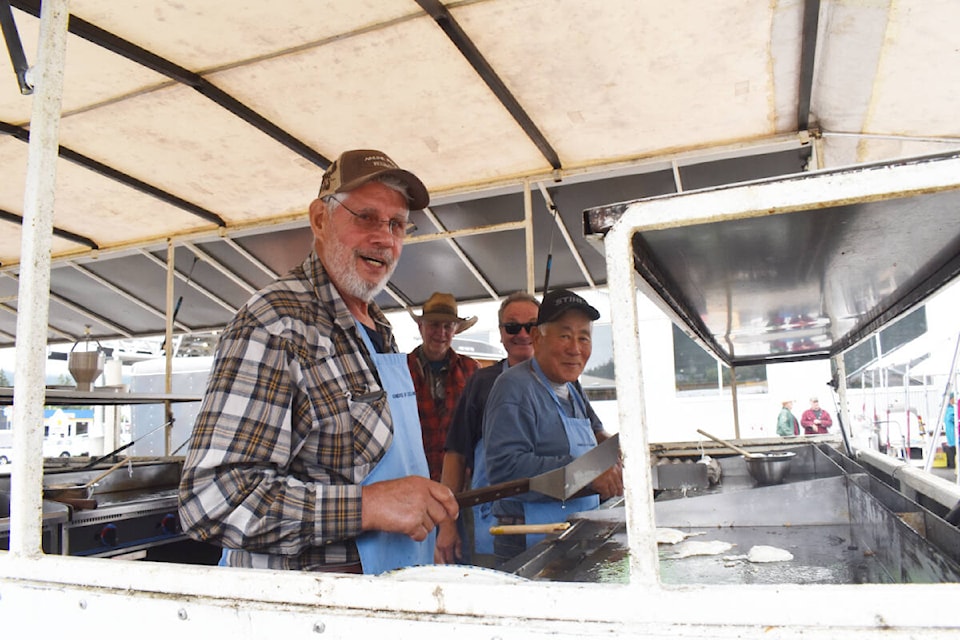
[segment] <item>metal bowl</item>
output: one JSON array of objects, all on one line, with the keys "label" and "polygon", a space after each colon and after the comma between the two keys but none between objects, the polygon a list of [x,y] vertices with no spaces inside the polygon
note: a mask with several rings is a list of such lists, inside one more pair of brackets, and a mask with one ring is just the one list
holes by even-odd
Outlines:
[{"label": "metal bowl", "polygon": [[748,471],[757,483],[763,485],[771,485],[781,483],[788,472],[792,461],[796,454],[793,450],[784,452],[758,453],[748,457],[744,457]]}]

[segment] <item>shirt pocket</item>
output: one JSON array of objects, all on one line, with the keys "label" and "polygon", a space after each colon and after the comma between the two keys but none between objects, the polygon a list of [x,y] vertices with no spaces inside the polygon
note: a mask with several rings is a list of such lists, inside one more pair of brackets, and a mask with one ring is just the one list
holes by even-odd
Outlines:
[{"label": "shirt pocket", "polygon": [[381,389],[374,390],[348,391],[345,395],[352,424],[354,453],[358,466],[373,466],[381,459],[392,441],[392,429],[390,424],[387,392]]}]

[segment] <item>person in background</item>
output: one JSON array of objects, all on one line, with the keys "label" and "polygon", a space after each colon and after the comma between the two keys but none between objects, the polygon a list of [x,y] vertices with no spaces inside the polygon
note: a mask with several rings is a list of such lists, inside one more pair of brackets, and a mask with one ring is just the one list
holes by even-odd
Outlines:
[{"label": "person in background", "polygon": [[818,398],[816,397],[810,397],[810,408],[805,411],[801,417],[800,423],[804,430],[804,435],[819,434],[826,434],[832,425],[832,419],[828,412],[820,408]]},{"label": "person in background", "polygon": [[378,573],[406,566],[432,563],[435,525],[458,517],[458,505],[450,489],[428,478],[413,387],[404,353],[399,353],[390,324],[373,299],[385,287],[400,256],[409,223],[409,212],[427,207],[430,197],[421,181],[378,150],[345,151],[324,173],[318,197],[308,206],[314,249],[300,266],[253,295],[230,322],[220,338],[206,392],[193,431],[179,489],[179,517],[186,535],[224,547],[220,565],[277,569]]},{"label": "person in background", "polygon": [[793,400],[786,400],[782,402],[782,408],[778,416],[777,423],[777,434],[780,436],[792,436],[800,434],[799,424],[796,418],[792,412]]},{"label": "person in background", "polygon": [[955,396],[954,392],[949,392],[948,401],[944,416],[944,428],[946,440],[946,444],[943,448],[946,455],[947,468],[954,468],[956,462],[957,430],[956,419]]},{"label": "person in background", "polygon": [[[589,401],[576,384],[592,352],[592,323],[599,318],[599,312],[578,295],[559,288],[545,295],[532,333],[534,357],[509,369],[497,378],[489,395],[483,417],[483,449],[489,480],[493,484],[535,476],[564,466],[611,436],[592,422],[588,413]],[[501,525],[564,522],[569,514],[596,508],[601,500],[623,493],[622,468],[618,462],[592,481],[591,487],[599,494],[561,501],[531,493],[494,502],[491,511]],[[497,561],[502,563],[519,554],[543,536],[504,535],[494,537],[494,551]]]},{"label": "person in background", "polygon": [[[480,488],[489,484],[485,470],[481,444],[483,414],[488,397],[496,379],[510,367],[530,359],[533,355],[532,331],[537,319],[540,303],[532,294],[521,291],[508,295],[500,305],[498,312],[500,339],[507,353],[506,358],[475,373],[469,381],[459,402],[447,437],[441,482],[457,494],[469,488]],[[493,539],[488,530],[495,521],[490,513],[490,504],[482,504],[461,512],[461,516],[455,525],[449,522],[441,524],[438,532],[435,562],[451,564],[457,562],[493,567]]]},{"label": "person in background", "polygon": [[468,380],[480,367],[476,360],[455,352],[451,345],[454,335],[465,331],[477,322],[477,317],[463,318],[458,316],[456,300],[450,293],[434,292],[424,305],[421,317],[414,316],[423,342],[407,355],[407,363],[413,380],[422,432],[423,446],[426,456],[431,479],[440,482],[447,434],[458,401]]}]

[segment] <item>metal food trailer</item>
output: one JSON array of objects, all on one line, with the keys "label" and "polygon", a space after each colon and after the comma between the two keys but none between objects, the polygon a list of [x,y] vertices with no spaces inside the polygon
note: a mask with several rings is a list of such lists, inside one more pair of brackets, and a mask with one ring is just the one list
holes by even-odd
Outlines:
[{"label": "metal food trailer", "polygon": [[[954,280],[960,270],[958,154],[755,183],[677,196],[613,204],[584,211],[584,232],[605,245],[613,292],[623,293],[614,315],[618,394],[624,440],[638,439],[638,450],[682,465],[629,464],[629,486],[653,486],[653,516],[642,508],[651,492],[635,493],[628,503],[580,517],[575,526],[504,567],[529,578],[586,581],[626,578],[622,565],[629,555],[634,568],[660,576],[665,584],[772,584],[951,583],[957,581],[960,537],[951,513],[960,495],[954,484],[869,449],[855,450],[841,425],[842,440],[797,443],[794,438],[751,441],[747,456],[775,450],[795,454],[785,480],[766,481],[750,471],[738,445],[706,448],[698,443],[648,443],[645,438],[643,380],[635,309],[637,292],[646,293],[701,344],[734,369],[739,365],[831,357],[839,370],[836,392],[844,396],[843,352]],[[699,562],[663,548],[651,559],[649,549],[627,545],[630,515],[644,522],[644,532],[677,527],[727,544],[727,564],[714,558]],[[757,546],[789,547],[795,555],[788,564],[738,563],[749,548]],[[719,457],[720,481],[708,480],[704,460],[709,453]],[[895,239],[876,252],[877,235]]]},{"label": "metal food trailer", "polygon": [[[960,499],[956,486],[939,479],[887,468],[875,459],[883,456],[810,443],[793,445],[800,453],[788,483],[760,487],[746,481],[741,461],[727,460],[721,490],[654,502],[649,447],[645,437],[642,374],[635,316],[636,296],[654,272],[663,288],[657,296],[674,311],[693,308],[686,318],[724,319],[706,338],[723,330],[729,357],[739,357],[738,330],[777,309],[779,277],[770,291],[754,279],[752,264],[810,285],[829,343],[817,349],[838,352],[859,332],[906,310],[956,276],[960,258],[960,215],[954,205],[960,195],[960,156],[952,155],[802,176],[631,203],[586,212],[587,226],[603,236],[614,306],[617,379],[627,489],[624,503],[585,517],[562,536],[530,551],[510,578],[460,566],[435,567],[376,578],[233,570],[179,564],[100,562],[82,558],[12,554],[5,557],[2,599],[6,621],[43,604],[72,628],[92,630],[108,618],[121,625],[168,620],[190,633],[230,630],[240,633],[266,629],[343,637],[371,633],[464,634],[468,637],[593,637],[613,632],[626,637],[794,635],[818,637],[947,633],[953,626],[951,603],[958,593],[960,535],[943,517]],[[810,216],[823,218],[813,228],[830,230],[833,249],[820,255],[813,268],[797,270],[795,260],[777,261],[763,251],[733,253],[724,269],[700,270],[697,265],[723,266],[708,250],[689,250],[684,243],[698,246],[698,225],[712,226],[709,233],[750,239],[751,226],[809,224]],[[743,547],[762,544],[792,549],[794,559],[755,570],[741,558],[724,560],[738,565],[660,555],[655,532],[668,525]],[[898,252],[863,252],[849,241],[863,230],[900,224],[903,244],[915,228],[922,242]],[[593,582],[602,565],[583,562],[597,553],[622,564],[622,575],[606,582]],[[884,265],[889,266],[883,297],[864,285]],[[765,357],[755,335],[745,337],[750,361]],[[860,307],[859,291],[876,302]],[[676,259],[684,268],[661,268]],[[670,232],[694,226],[687,235]],[[560,572],[563,562],[577,570]],[[774,325],[772,334],[790,330]]]},{"label": "metal food trailer", "polygon": [[[104,483],[103,512],[46,504],[42,488],[52,477],[77,486],[110,469],[109,460],[87,469],[44,467],[38,433],[16,433],[14,470],[3,472],[9,505],[0,517],[11,550],[0,553],[0,625],[15,632],[42,633],[51,623],[83,638],[114,630],[146,637],[212,634],[250,636],[536,638],[948,637],[956,634],[954,607],[960,596],[960,538],[952,518],[960,493],[954,484],[839,438],[739,440],[729,444],[756,455],[787,450],[795,455],[783,483],[759,485],[731,446],[648,442],[636,297],[649,296],[689,335],[730,367],[790,359],[837,358],[843,351],[921,303],[960,273],[960,154],[932,152],[952,136],[903,136],[892,160],[865,139],[852,157],[843,137],[810,135],[810,100],[830,112],[830,73],[813,82],[817,33],[843,38],[850,15],[875,36],[877,58],[916,69],[877,44],[898,41],[889,28],[923,18],[920,35],[947,23],[956,10],[937,2],[928,13],[880,5],[808,2],[743,8],[768,20],[769,40],[801,60],[794,70],[775,54],[763,66],[781,88],[785,78],[800,81],[799,126],[781,124],[798,113],[747,120],[740,115],[754,107],[749,81],[730,83],[735,102],[713,97],[718,123],[763,123],[731,135],[700,120],[690,131],[676,127],[651,150],[616,147],[632,137],[618,131],[641,92],[636,82],[603,82],[596,66],[614,57],[583,55],[582,75],[599,91],[621,86],[628,95],[598,128],[588,122],[594,111],[565,108],[564,117],[581,136],[564,153],[587,148],[598,130],[613,132],[599,155],[619,172],[619,154],[653,162],[676,180],[666,196],[610,199],[609,183],[573,214],[577,222],[569,235],[559,210],[548,220],[571,251],[572,277],[557,269],[554,284],[574,287],[590,269],[575,248],[588,240],[601,250],[612,309],[617,392],[626,495],[594,513],[571,515],[571,528],[540,543],[499,572],[460,566],[421,567],[379,577],[219,568],[182,557],[150,558],[151,553],[183,540],[166,516],[178,459],[132,462]],[[493,178],[463,159],[448,168],[464,181],[440,190],[453,219],[472,189],[488,188],[496,199],[513,173],[538,174],[509,195],[523,202],[523,219],[490,230],[494,256],[503,260],[496,233],[517,232],[524,267],[509,266],[534,290],[532,192],[538,188],[550,207],[549,179],[576,183],[597,159],[590,151],[577,154],[577,167],[568,171],[459,24],[496,28],[538,14],[537,2],[420,2],[409,16],[406,2],[356,9],[378,26],[355,25],[357,38],[382,30],[385,46],[422,47],[437,26],[455,44],[528,138],[482,134],[484,150],[509,149]],[[42,384],[42,346],[57,329],[47,316],[58,113],[57,80],[67,33],[67,2],[44,2],[38,105],[30,124],[31,154],[18,282],[16,343],[26,356],[10,401],[18,403],[18,419],[30,421],[51,395]],[[736,154],[753,134],[786,129],[758,146],[809,159],[808,173],[686,192],[681,177],[696,175],[693,157]],[[156,262],[155,236],[166,237],[165,328],[169,339],[178,320],[173,317],[174,245],[205,237],[232,242],[244,219],[177,231],[163,216],[136,215],[133,205],[115,213],[118,233],[143,224],[145,232],[103,241],[127,266],[130,247],[149,246]],[[110,7],[90,0],[88,20],[74,20],[73,34],[122,52],[222,103],[231,102],[203,77],[183,72],[95,27],[94,19],[137,25],[138,7]],[[617,33],[621,46],[645,41],[630,28],[639,16],[667,20],[643,3],[619,2],[607,14],[570,2],[543,19],[566,25],[564,13]],[[754,60],[750,42],[704,27],[720,24],[734,31],[741,22],[733,4],[684,12],[697,27],[687,35],[707,34],[738,49],[731,60]],[[58,227],[53,252],[69,270],[93,272],[100,246]],[[160,112],[180,88],[164,84],[78,107],[80,130],[86,115],[152,95]],[[302,41],[274,57],[266,52],[245,63],[275,65],[281,56],[302,74],[301,54],[351,39],[334,36],[320,45]],[[285,185],[313,174],[296,163],[263,163],[263,174]],[[290,148],[303,149],[240,104],[232,111]],[[389,296],[400,309],[426,296],[404,296],[402,284],[422,277],[399,273]],[[134,543],[127,549],[109,543],[125,521],[136,521]],[[213,327],[231,305],[219,298],[217,313],[198,312],[197,326]],[[535,72],[520,48],[501,73]],[[285,219],[278,232],[289,240],[292,204],[262,215]],[[254,26],[250,8],[231,5],[216,16],[244,16],[240,26]],[[439,224],[424,245],[464,239]],[[702,64],[725,66],[718,58],[700,60],[687,78],[698,85],[705,77]],[[126,304],[131,296],[104,276],[92,277]],[[179,213],[203,208],[151,191]],[[99,167],[141,195],[152,187]],[[903,105],[864,101],[871,118]],[[691,156],[673,152],[669,136],[683,133]],[[547,159],[537,171],[522,168],[533,148]],[[692,102],[680,83],[664,108]],[[243,192],[248,173],[233,165],[231,183]],[[123,328],[100,316],[96,338]],[[189,399],[160,394],[130,401],[169,403]],[[98,162],[66,149],[71,161],[88,169]],[[480,290],[503,294],[475,268]],[[364,73],[375,73],[383,57],[376,48]],[[435,184],[446,161],[429,155]],[[210,76],[244,67],[220,60]],[[13,2],[20,11],[42,12],[37,2]],[[411,262],[419,268],[437,255],[425,250]],[[437,147],[437,140],[419,138],[408,149]],[[229,192],[183,180],[199,193]],[[777,38],[802,22],[802,38]],[[557,51],[586,43],[565,35]],[[750,554],[757,546],[780,552],[764,558]],[[783,104],[774,91],[756,104]],[[55,301],[76,315],[78,306],[60,297]],[[660,63],[678,71],[667,48]],[[271,92],[247,88],[251,102]],[[673,475],[655,463],[677,460]],[[419,56],[443,67],[445,55]],[[417,65],[400,66],[404,72],[422,76]],[[851,162],[824,162],[831,152]],[[816,16],[834,18],[818,31]],[[217,56],[197,45],[197,58]],[[211,114],[196,108],[201,126]],[[952,106],[939,119],[953,122]],[[23,128],[3,129],[19,139]]]}]

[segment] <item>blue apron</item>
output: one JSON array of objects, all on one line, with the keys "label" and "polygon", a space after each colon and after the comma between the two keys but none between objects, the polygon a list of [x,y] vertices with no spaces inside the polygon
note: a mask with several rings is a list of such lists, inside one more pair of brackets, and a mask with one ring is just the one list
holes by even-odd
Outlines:
[{"label": "blue apron", "polygon": [[[368,349],[387,397],[393,424],[393,438],[383,457],[361,483],[363,487],[379,481],[395,479],[411,475],[429,476],[423,445],[415,392],[405,355],[400,353],[377,353],[364,327],[357,322],[357,329]],[[377,574],[408,566],[432,564],[436,534],[434,529],[423,542],[418,543],[406,535],[376,531],[363,532],[356,540],[364,574]],[[251,561],[254,567],[266,567],[266,555],[250,553]],[[218,566],[229,566],[229,556],[233,550],[224,547]]]},{"label": "blue apron", "polygon": [[[473,507],[474,521],[474,554],[494,554],[493,543],[495,538],[490,532],[490,527],[497,525],[497,519],[492,513],[492,503],[488,502]],[[484,488],[490,485],[487,469],[483,437],[478,440],[474,451],[473,460],[473,471],[471,489]],[[505,360],[502,365],[503,371],[507,371],[508,365]]]},{"label": "blue apron", "polygon": [[[538,381],[547,389],[557,406],[570,446],[570,453],[575,459],[598,445],[582,398],[572,383],[567,383],[570,396],[573,400],[574,412],[584,417],[568,417],[559,398],[534,359],[531,364]],[[523,502],[525,524],[544,524],[558,522],[565,522],[570,514],[598,508],[599,504],[599,497],[594,495],[562,501]],[[528,549],[544,538],[546,534],[527,534],[526,539]]]},{"label": "blue apron", "polygon": [[[384,389],[388,395],[388,402],[393,422],[393,440],[383,457],[360,484],[365,486],[382,481],[417,475],[430,478],[424,451],[415,391],[405,353],[377,353],[365,329],[358,322],[357,327],[370,353]],[[423,542],[417,542],[405,535],[380,531],[368,531],[358,536],[357,545],[365,574],[375,574],[410,566],[433,564],[436,533],[435,528]]]}]

